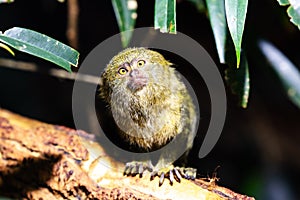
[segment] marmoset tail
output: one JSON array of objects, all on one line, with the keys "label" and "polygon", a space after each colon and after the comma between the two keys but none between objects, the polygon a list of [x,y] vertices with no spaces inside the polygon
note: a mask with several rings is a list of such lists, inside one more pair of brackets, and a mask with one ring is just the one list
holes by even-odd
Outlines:
[{"label": "marmoset tail", "polygon": [[[187,151],[192,147],[197,119],[195,108],[191,97],[185,85],[176,71],[171,65],[162,55],[155,51],[144,48],[128,48],[113,57],[105,69],[101,77],[100,91],[100,95],[108,105],[116,124],[120,130],[119,133],[120,137],[130,145],[134,145],[141,149],[141,152],[157,150],[166,146],[172,141],[177,139],[183,145],[177,147]],[[189,168],[175,167],[171,164],[176,158],[178,148],[172,148],[171,150],[162,152],[158,161],[154,167],[151,161],[139,162],[134,161],[126,164],[124,174],[129,175],[142,174],[147,170],[151,171],[151,177],[160,176],[160,184],[162,184],[165,177],[169,177],[172,184],[175,179],[179,182],[182,177],[189,178],[195,178],[196,174],[195,169]]]}]

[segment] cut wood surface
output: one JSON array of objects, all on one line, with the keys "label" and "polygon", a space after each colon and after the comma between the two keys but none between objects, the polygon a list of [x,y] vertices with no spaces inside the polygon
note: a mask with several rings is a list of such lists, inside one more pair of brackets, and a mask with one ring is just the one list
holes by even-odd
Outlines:
[{"label": "cut wood surface", "polygon": [[92,135],[87,133],[60,126],[48,124],[14,114],[6,110],[0,109],[0,196],[5,197],[31,199],[144,199],[196,199],[200,200],[205,199],[255,199],[244,195],[238,194],[224,187],[217,186],[214,179],[209,180],[197,179],[193,181],[183,179],[180,184],[176,182],[172,185],[166,180],[162,186],[158,187],[158,177],[151,181],[148,173],[140,179],[138,176],[132,177],[123,176],[122,171],[125,165],[114,160],[108,156],[100,145],[92,140]]}]

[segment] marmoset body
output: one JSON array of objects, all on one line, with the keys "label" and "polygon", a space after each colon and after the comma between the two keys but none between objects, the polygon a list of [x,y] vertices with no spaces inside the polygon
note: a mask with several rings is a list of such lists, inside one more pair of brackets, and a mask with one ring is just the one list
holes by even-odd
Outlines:
[{"label": "marmoset body", "polygon": [[[197,119],[194,103],[185,85],[171,63],[165,59],[162,55],[155,51],[144,48],[129,48],[124,50],[114,57],[112,59],[106,67],[101,77],[100,91],[100,95],[109,106],[115,122],[120,129],[119,133],[122,139],[126,141],[129,145],[134,145],[141,149],[141,152],[157,150],[163,147],[176,138],[180,137],[180,142],[184,144],[183,148],[187,151],[192,147]],[[160,175],[160,185],[166,175],[170,176],[170,182],[174,181],[173,173],[179,182],[182,174],[186,178],[195,178],[195,170],[188,168],[181,168],[169,167],[170,163],[174,161],[176,153],[168,152],[162,154],[154,167],[150,161],[145,168],[145,163],[134,162],[128,163],[124,173],[127,174],[142,174],[146,168],[152,171],[152,175]],[[172,149],[172,151],[178,151],[178,149]]]}]

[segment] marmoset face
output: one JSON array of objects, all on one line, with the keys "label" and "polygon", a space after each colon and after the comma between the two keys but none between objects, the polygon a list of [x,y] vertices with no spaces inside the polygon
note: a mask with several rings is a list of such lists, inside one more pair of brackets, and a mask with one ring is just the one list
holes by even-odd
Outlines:
[{"label": "marmoset face", "polygon": [[128,49],[114,57],[110,63],[108,64],[107,69],[103,75],[104,76],[109,79],[109,86],[112,90],[112,92],[124,92],[134,94],[146,87],[147,93],[155,92],[153,87],[159,88],[164,87],[168,87],[169,83],[170,76],[169,67],[171,63],[165,60],[162,55],[154,51],[143,48],[134,48],[132,49]]}]

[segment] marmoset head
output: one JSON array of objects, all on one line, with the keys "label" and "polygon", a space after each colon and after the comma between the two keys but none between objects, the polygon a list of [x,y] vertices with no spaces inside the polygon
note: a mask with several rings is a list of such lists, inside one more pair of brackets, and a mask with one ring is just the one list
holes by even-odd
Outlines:
[{"label": "marmoset head", "polygon": [[100,85],[103,89],[100,88],[101,96],[108,101],[111,97],[111,93],[112,91],[120,93],[128,93],[134,95],[143,92],[138,92],[147,88],[143,93],[148,93],[148,95],[158,88],[152,88],[155,87],[161,87],[168,86],[168,80],[170,75],[168,70],[174,70],[168,67],[172,64],[164,59],[162,55],[157,52],[148,49],[142,48],[128,48],[112,58],[101,77],[101,83]]}]

